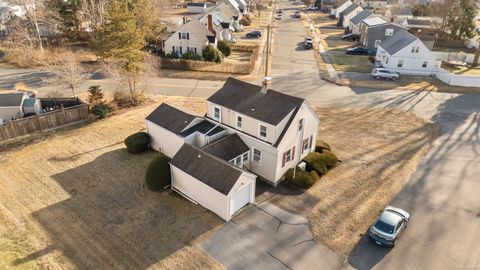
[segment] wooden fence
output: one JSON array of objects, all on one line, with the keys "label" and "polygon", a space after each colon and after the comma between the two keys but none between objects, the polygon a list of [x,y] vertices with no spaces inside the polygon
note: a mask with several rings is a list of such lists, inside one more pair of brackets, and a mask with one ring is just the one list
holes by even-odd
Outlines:
[{"label": "wooden fence", "polygon": [[27,135],[32,133],[46,130],[60,127],[68,124],[87,120],[89,116],[88,106],[85,104],[75,106],[66,108],[55,111],[44,113],[34,116],[11,121],[4,125],[0,125],[0,141],[11,139]]},{"label": "wooden fence", "polygon": [[258,47],[246,46],[236,46],[234,50],[244,51],[248,51],[252,53],[248,62],[236,64],[230,63],[215,63],[211,62],[199,61],[180,59],[175,59],[161,58],[160,61],[161,67],[166,69],[189,70],[195,71],[214,72],[237,74],[250,74],[253,70],[259,54]]}]

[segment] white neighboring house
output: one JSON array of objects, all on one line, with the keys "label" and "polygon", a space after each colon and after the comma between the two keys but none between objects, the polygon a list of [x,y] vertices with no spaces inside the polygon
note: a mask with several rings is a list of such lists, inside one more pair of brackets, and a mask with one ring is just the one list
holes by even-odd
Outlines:
[{"label": "white neighboring house", "polygon": [[3,124],[13,119],[18,119],[23,117],[28,114],[39,114],[41,111],[41,107],[40,100],[35,98],[28,93],[20,92],[13,93],[4,93],[0,94],[0,124]]},{"label": "white neighboring house", "polygon": [[391,5],[393,6],[388,6],[386,10],[385,11],[385,17],[386,17],[392,22],[400,24],[407,19],[409,19],[413,18],[413,15],[410,7],[406,6],[396,5]]},{"label": "white neighboring house", "polygon": [[191,51],[201,55],[203,49],[209,44],[216,48],[217,42],[214,32],[208,29],[203,23],[196,19],[192,19],[181,26],[181,27],[165,40],[163,42],[163,51],[167,54],[175,52],[180,56],[186,52]]},{"label": "white neighboring house", "polygon": [[[151,141],[150,147],[172,157],[172,188],[188,198],[202,205],[227,220],[244,205],[254,201],[256,174],[264,180],[276,186],[282,180],[286,171],[300,163],[303,157],[314,151],[319,120],[315,113],[304,99],[291,96],[252,84],[229,78],[221,89],[208,98],[206,116],[200,117],[185,113],[165,104],[160,106],[147,117],[146,122]],[[222,186],[220,191],[218,185]]]},{"label": "white neighboring house", "polygon": [[376,60],[380,60],[383,67],[390,69],[401,74],[412,75],[417,75],[428,76],[433,75],[436,71],[437,65],[435,57],[432,53],[419,38],[411,34],[405,30],[400,30],[380,44],[377,51]]},{"label": "white neighboring house", "polygon": [[204,2],[202,3],[188,3],[187,6],[187,11],[191,13],[196,13],[201,14],[205,12],[207,8],[207,4]]},{"label": "white neighboring house", "polygon": [[336,7],[331,9],[331,15],[335,15],[335,17],[337,20],[340,16],[341,11],[342,12],[352,4],[354,3],[350,0],[347,0],[342,3],[342,2],[340,2],[341,4]]},{"label": "white neighboring house", "polygon": [[355,3],[354,3],[351,5],[346,9],[342,12],[341,12],[339,20],[342,23],[342,27],[346,28],[349,26],[350,20],[361,12],[362,12],[363,8],[359,5]]},{"label": "white neighboring house", "polygon": [[350,20],[348,27],[351,33],[358,35],[360,35],[360,25],[362,21],[362,20],[375,16],[374,14],[373,14],[368,10],[365,9],[351,19]]}]

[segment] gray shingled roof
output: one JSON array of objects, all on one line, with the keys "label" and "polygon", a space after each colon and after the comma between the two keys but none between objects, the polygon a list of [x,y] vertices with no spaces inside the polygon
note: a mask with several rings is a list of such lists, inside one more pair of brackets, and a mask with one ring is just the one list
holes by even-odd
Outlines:
[{"label": "gray shingled roof", "polygon": [[164,103],[162,103],[159,107],[154,110],[150,115],[148,115],[146,119],[174,133],[178,135],[194,120],[196,116],[188,114],[169,105]]},{"label": "gray shingled roof", "polygon": [[359,5],[355,3],[353,3],[349,6],[343,11],[340,13],[343,13],[344,16],[347,15],[352,12],[359,7]]},{"label": "gray shingled roof", "polygon": [[212,188],[227,196],[243,172],[239,168],[208,153],[198,148],[188,144],[184,144],[170,162],[170,164],[176,167]]},{"label": "gray shingled roof", "polygon": [[350,22],[351,22],[356,25],[356,24],[360,23],[363,19],[368,18],[368,17],[373,14],[369,11],[365,9],[351,19]]},{"label": "gray shingled roof", "polygon": [[406,20],[409,25],[420,25],[427,26],[432,25],[432,22],[430,20],[420,19],[408,19]]},{"label": "gray shingled roof", "polygon": [[333,1],[333,5],[332,6],[333,8],[337,8],[341,6],[347,2],[351,2],[351,0],[336,0],[338,1]]},{"label": "gray shingled roof", "polygon": [[208,144],[201,149],[208,153],[226,161],[229,161],[234,158],[245,153],[245,152],[249,151],[249,148],[237,134],[231,134],[215,142]]},{"label": "gray shingled roof", "polygon": [[391,55],[393,55],[413,42],[418,39],[417,37],[409,33],[408,31],[404,30],[399,30],[401,31],[396,31],[393,36],[387,39],[379,45]]},{"label": "gray shingled roof", "polygon": [[17,107],[21,105],[22,103],[23,95],[25,94],[21,93],[8,93],[6,94],[0,94],[0,107]]},{"label": "gray shingled roof", "polygon": [[202,7],[206,5],[206,3],[188,3],[187,6],[193,6]]},{"label": "gray shingled roof", "polygon": [[279,123],[292,111],[303,103],[304,99],[284,94],[273,90],[269,90],[265,93],[261,93],[261,87],[232,78],[228,78],[223,87],[207,99],[208,101],[259,120],[276,126]]}]

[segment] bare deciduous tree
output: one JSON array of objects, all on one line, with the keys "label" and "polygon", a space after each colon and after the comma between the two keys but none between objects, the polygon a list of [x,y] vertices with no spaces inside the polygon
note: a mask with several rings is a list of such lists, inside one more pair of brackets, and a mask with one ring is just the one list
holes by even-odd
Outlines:
[{"label": "bare deciduous tree", "polygon": [[75,89],[83,82],[87,79],[87,74],[81,66],[80,63],[75,54],[71,53],[67,53],[52,64],[48,65],[47,69],[53,76],[50,80],[54,82],[64,86],[66,89],[70,89],[72,91],[73,97],[76,97]]},{"label": "bare deciduous tree", "polygon": [[89,28],[90,32],[94,35],[102,24],[105,22],[108,6],[109,0],[80,0],[81,10],[81,21],[86,22]]}]

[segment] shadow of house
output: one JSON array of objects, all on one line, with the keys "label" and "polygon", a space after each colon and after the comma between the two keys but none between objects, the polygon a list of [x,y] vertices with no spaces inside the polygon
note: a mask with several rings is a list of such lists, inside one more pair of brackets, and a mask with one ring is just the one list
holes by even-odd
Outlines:
[{"label": "shadow of house", "polygon": [[[139,155],[130,155],[123,148],[99,156],[93,161],[52,176],[71,197],[33,213],[33,217],[38,221],[49,234],[55,248],[60,250],[79,269],[145,269],[188,244],[200,235],[221,224],[221,220],[200,206],[192,204],[184,199],[168,191],[157,193],[146,190],[143,182],[145,168],[156,153],[150,152]],[[37,255],[32,254],[18,261],[20,263]]]}]

